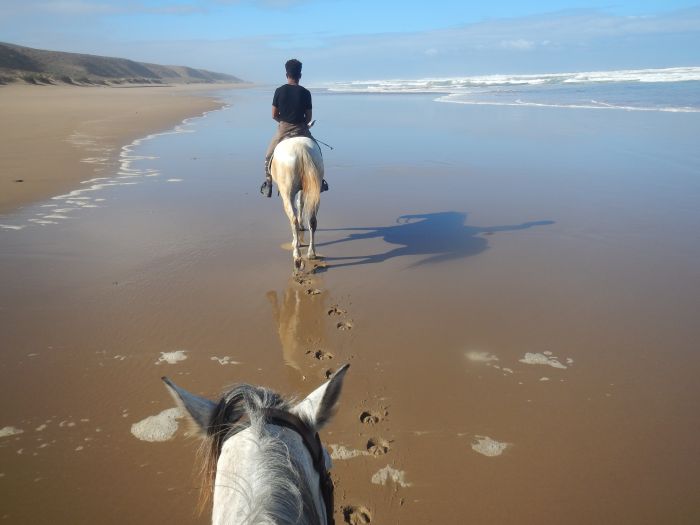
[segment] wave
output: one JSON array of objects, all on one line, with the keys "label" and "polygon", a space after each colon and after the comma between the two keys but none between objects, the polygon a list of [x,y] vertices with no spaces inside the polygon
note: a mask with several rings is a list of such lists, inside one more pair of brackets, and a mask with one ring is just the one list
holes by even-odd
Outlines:
[{"label": "wave", "polygon": [[700,81],[700,66],[647,69],[558,73],[515,75],[493,75],[412,79],[364,80],[331,83],[321,86],[329,91],[338,92],[383,93],[449,93],[470,92],[475,88],[482,88],[504,86],[528,86],[565,84],[626,83],[634,82],[641,83],[666,83]]},{"label": "wave", "polygon": [[588,103],[554,103],[528,102],[517,99],[511,102],[502,102],[478,100],[472,100],[465,98],[459,98],[459,95],[448,95],[435,99],[436,102],[441,102],[471,105],[510,106],[531,107],[545,107],[558,108],[581,109],[611,109],[633,111],[656,111],[678,113],[700,113],[700,108],[685,106],[642,106],[620,105],[613,104],[592,100]]}]

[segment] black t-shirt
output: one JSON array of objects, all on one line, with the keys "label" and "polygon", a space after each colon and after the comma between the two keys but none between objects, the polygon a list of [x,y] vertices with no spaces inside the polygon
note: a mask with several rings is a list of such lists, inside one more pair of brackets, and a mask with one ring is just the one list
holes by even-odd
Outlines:
[{"label": "black t-shirt", "polygon": [[280,120],[286,122],[294,124],[304,122],[305,112],[312,108],[311,93],[305,88],[298,85],[285,84],[276,89],[273,99],[272,105],[278,108],[279,112]]}]

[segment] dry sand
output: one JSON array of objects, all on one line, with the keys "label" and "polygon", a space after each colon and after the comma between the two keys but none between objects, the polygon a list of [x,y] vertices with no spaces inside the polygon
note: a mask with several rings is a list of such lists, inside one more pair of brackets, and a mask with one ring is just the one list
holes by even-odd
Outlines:
[{"label": "dry sand", "polygon": [[184,119],[221,107],[221,103],[210,97],[201,96],[208,91],[232,86],[222,85],[206,85],[159,87],[91,87],[11,85],[0,87],[0,120],[3,124],[0,128],[0,215],[22,205],[72,189],[81,181],[115,168],[120,147],[148,134],[172,128]]}]

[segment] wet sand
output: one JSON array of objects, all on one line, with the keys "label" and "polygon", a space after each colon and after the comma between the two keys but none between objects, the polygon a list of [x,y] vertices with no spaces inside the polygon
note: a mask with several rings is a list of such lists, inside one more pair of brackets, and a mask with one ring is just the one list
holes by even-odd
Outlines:
[{"label": "wet sand", "polygon": [[72,189],[81,181],[115,170],[121,146],[148,134],[169,129],[188,117],[198,116],[204,112],[218,108],[221,104],[210,98],[195,95],[217,88],[210,86],[128,87],[122,88],[59,86],[9,85],[0,87],[0,119],[4,123],[0,132],[0,215],[21,206]]},{"label": "wet sand", "polygon": [[258,196],[260,160],[271,132],[268,93],[243,91],[226,95],[231,107],[190,123],[185,132],[153,138],[134,147],[131,178],[108,180],[137,182],[83,193],[98,208],[75,207],[45,226],[30,222],[67,199],[44,201],[2,220],[22,230],[0,230],[1,428],[12,427],[24,432],[0,438],[2,513],[11,523],[208,523],[208,516],[196,517],[195,441],[185,436],[182,424],[170,441],[139,441],[132,426],[174,406],[158,377],[166,375],[188,390],[213,397],[234,381],[263,384],[288,394],[309,392],[341,363],[351,363],[339,412],[321,438],[334,451],[337,523],[696,523],[700,515],[697,499],[700,449],[697,442],[700,358],[697,353],[700,270],[698,266],[698,158],[693,146],[699,125],[693,116],[499,108],[454,108],[419,97],[316,95],[317,136],[337,149],[324,152],[331,191],[322,195],[318,251],[324,256],[313,273],[293,278],[288,227],[278,200]]}]

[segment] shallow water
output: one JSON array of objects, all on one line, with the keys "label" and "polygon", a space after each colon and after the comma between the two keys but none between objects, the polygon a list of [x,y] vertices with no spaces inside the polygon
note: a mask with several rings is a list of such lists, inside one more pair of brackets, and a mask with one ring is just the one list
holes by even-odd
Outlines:
[{"label": "shallow water", "polygon": [[11,523],[207,523],[207,516],[196,518],[195,443],[180,429],[172,441],[146,442],[132,435],[132,426],[173,406],[158,377],[166,375],[193,392],[214,396],[232,382],[245,381],[305,395],[341,362],[352,362],[340,411],[323,435],[325,443],[371,453],[335,460],[337,520],[343,522],[341,507],[356,507],[377,523],[697,523],[700,450],[696,437],[700,404],[699,372],[700,250],[700,157],[696,147],[700,118],[694,114],[603,112],[592,110],[469,106],[435,103],[433,95],[360,95],[319,93],[314,99],[315,135],[336,148],[324,152],[330,191],[323,194],[317,243],[326,265],[300,281],[292,278],[290,253],[280,248],[291,236],[279,201],[258,196],[264,150],[273,131],[266,90],[225,93],[231,107],[188,123],[185,132],[154,137],[131,148],[130,178],[82,194],[95,208],[53,199],[1,218],[0,239],[1,427],[20,429],[0,433],[2,516]]}]

